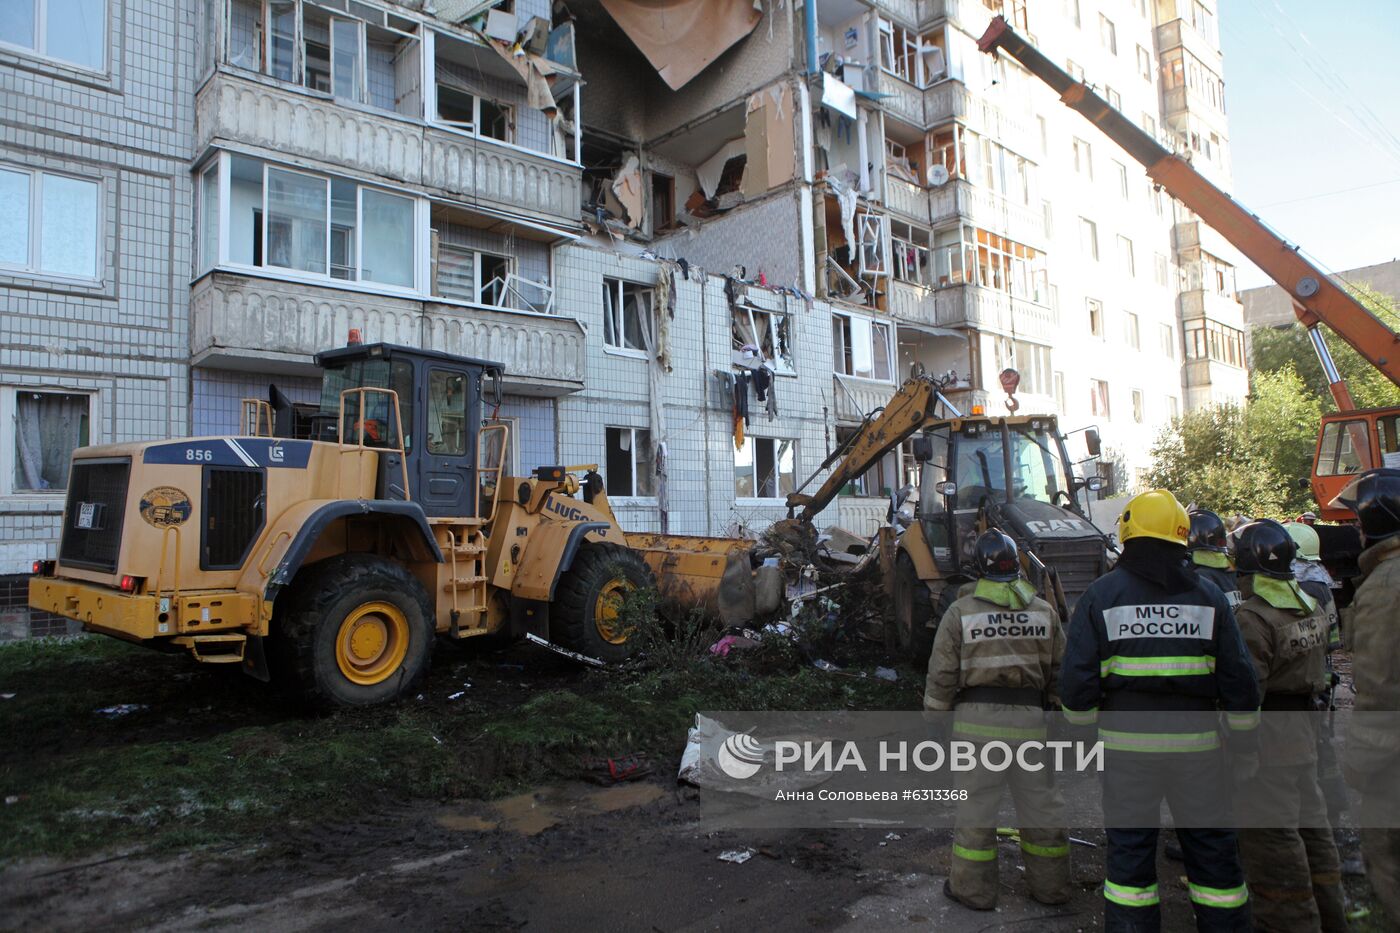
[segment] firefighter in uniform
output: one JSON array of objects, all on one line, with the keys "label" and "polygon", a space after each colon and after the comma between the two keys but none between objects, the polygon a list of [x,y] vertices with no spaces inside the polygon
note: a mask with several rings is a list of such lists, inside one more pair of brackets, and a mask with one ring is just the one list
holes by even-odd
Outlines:
[{"label": "firefighter in uniform", "polygon": [[1335,688],[1340,682],[1340,676],[1334,671],[1331,652],[1342,649],[1339,613],[1333,593],[1333,579],[1320,560],[1320,538],[1311,525],[1300,522],[1287,522],[1284,527],[1297,545],[1297,552],[1291,566],[1300,587],[1317,601],[1327,620],[1326,684],[1319,707],[1329,712],[1318,729],[1317,754],[1318,777],[1328,809],[1329,823],[1335,829],[1339,817],[1348,807],[1347,794],[1337,754],[1331,714],[1335,709]]},{"label": "firefighter in uniform", "polygon": [[[1266,717],[1259,733],[1257,771],[1236,803],[1246,829],[1240,831],[1240,848],[1253,901],[1253,917],[1257,930],[1273,933],[1320,929],[1326,933],[1345,933],[1347,926],[1339,860],[1317,774],[1317,724],[1312,716]],[[1296,545],[1288,531],[1277,522],[1265,519],[1247,524],[1236,531],[1236,561],[1247,596],[1236,617],[1260,680],[1263,712],[1313,713],[1327,685],[1328,618],[1323,605],[1300,586],[1292,568]]]},{"label": "firefighter in uniform", "polygon": [[1161,924],[1156,865],[1161,800],[1170,804],[1184,858],[1190,896],[1199,930],[1249,930],[1249,904],[1234,831],[1223,827],[1232,825],[1216,711],[1224,709],[1232,734],[1252,736],[1259,717],[1257,680],[1230,606],[1219,588],[1200,579],[1185,562],[1190,519],[1171,492],[1159,489],[1132,498],[1117,524],[1123,551],[1114,569],[1091,584],[1076,606],[1068,631],[1060,690],[1066,720],[1081,727],[1097,722],[1106,753],[1102,796],[1108,843],[1104,890],[1106,931],[1157,931]]},{"label": "firefighter in uniform", "polygon": [[1369,880],[1392,922],[1400,925],[1400,829],[1394,828],[1394,814],[1400,810],[1400,783],[1395,774],[1400,765],[1400,730],[1395,727],[1400,714],[1400,658],[1395,649],[1397,606],[1400,602],[1400,469],[1383,468],[1367,471],[1348,484],[1338,498],[1358,515],[1366,547],[1358,561],[1363,575],[1345,619],[1344,636],[1351,649],[1356,700],[1343,755],[1343,764],[1348,782],[1361,793],[1361,843]]},{"label": "firefighter in uniform", "polygon": [[1210,581],[1220,589],[1233,609],[1241,603],[1241,596],[1236,574],[1231,564],[1228,543],[1228,535],[1223,521],[1215,512],[1202,509],[1193,509],[1189,514],[1190,528],[1188,537],[1187,550],[1192,568],[1198,575]]},{"label": "firefighter in uniform", "polygon": [[[977,539],[974,556],[981,576],[973,592],[954,601],[941,620],[930,658],[924,708],[939,711],[955,710],[953,733],[963,741],[1001,740],[1016,749],[1018,740],[1045,740],[1044,708],[1056,700],[1055,687],[1064,645],[1062,625],[1052,606],[1035,595],[1035,588],[1021,576],[1016,543],[1001,531],[989,530]],[[1053,769],[992,771],[980,768],[959,774],[958,789],[968,792],[957,813],[950,875],[944,893],[968,907],[985,911],[996,907],[998,888],[996,816],[1003,789],[1008,786],[1022,825],[1020,835],[1027,883],[1032,898],[1046,905],[1064,904],[1070,897],[1069,848],[1062,796],[1054,783]]]}]

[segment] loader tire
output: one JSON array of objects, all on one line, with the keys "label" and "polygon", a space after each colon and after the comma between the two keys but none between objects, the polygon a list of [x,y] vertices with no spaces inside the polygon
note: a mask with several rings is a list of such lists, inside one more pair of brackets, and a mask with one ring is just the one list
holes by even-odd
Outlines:
[{"label": "loader tire", "polygon": [[422,585],[402,564],[371,554],[344,554],[313,565],[299,574],[278,639],[281,659],[291,688],[310,706],[323,711],[341,707],[361,707],[392,701],[415,690],[428,669],[435,640],[430,600]]},{"label": "loader tire", "polygon": [[640,555],[628,548],[616,545],[590,543],[580,550],[569,569],[559,582],[551,609],[555,635],[565,646],[584,655],[607,662],[625,661],[636,650],[637,641],[626,628],[626,623],[619,613],[623,599],[633,591],[655,587],[655,577]]},{"label": "loader tire", "polygon": [[922,666],[927,664],[931,652],[938,619],[934,617],[933,599],[927,584],[919,578],[913,562],[907,553],[901,550],[896,559],[893,601],[895,633],[899,652],[914,664]]}]

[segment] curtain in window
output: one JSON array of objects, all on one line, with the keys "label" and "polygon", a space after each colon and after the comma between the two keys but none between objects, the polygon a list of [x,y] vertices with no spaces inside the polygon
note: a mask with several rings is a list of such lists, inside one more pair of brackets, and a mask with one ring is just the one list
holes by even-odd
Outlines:
[{"label": "curtain in window", "polygon": [[27,491],[61,489],[66,485],[68,466],[73,450],[88,444],[88,400],[86,396],[45,393],[19,392],[16,397],[16,448],[14,489]]}]

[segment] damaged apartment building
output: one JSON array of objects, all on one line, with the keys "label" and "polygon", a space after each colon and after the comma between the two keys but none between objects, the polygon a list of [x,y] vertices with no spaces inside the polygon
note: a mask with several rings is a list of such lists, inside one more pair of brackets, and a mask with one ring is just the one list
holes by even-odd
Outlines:
[{"label": "damaged apartment building", "polygon": [[[1130,484],[1157,429],[1181,408],[1243,395],[1243,361],[1229,352],[1240,327],[1228,251],[1150,185],[1140,171],[1013,64],[978,53],[974,39],[1000,13],[1164,139],[1229,174],[1214,6],[1199,0],[1056,0],[1027,9],[1021,0],[416,0],[83,0],[83,43],[54,28],[50,0],[21,0],[33,16],[0,15],[0,78],[16,115],[0,158],[0,183],[29,210],[0,212],[0,281],[12,297],[0,364],[0,416],[15,418],[44,464],[17,447],[0,455],[0,529],[11,543],[0,572],[17,572],[57,539],[65,459],[81,443],[245,432],[243,398],[267,398],[271,384],[304,413],[319,400],[314,354],[360,338],[426,347],[504,363],[505,400],[490,416],[513,426],[508,467],[519,476],[540,463],[599,464],[624,527],[685,533],[753,532],[786,513],[782,502],[917,366],[954,377],[949,394],[966,409],[1003,410],[998,373],[1019,370],[1021,412],[1058,411],[1066,428],[1099,425],[1119,484]],[[821,521],[869,532],[914,465],[899,451],[848,489]]]}]

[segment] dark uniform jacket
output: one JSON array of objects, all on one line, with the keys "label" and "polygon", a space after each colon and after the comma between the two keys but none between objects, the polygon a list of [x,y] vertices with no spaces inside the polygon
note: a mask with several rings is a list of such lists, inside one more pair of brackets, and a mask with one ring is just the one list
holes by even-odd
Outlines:
[{"label": "dark uniform jacket", "polygon": [[1192,734],[1196,740],[1171,741],[1132,734],[1133,728],[1111,729],[1106,721],[1100,735],[1108,749],[1122,751],[1203,751],[1218,747],[1218,735],[1200,726],[1203,710],[1225,709],[1233,730],[1252,730],[1258,721],[1259,693],[1255,672],[1229,604],[1217,586],[1182,573],[1177,591],[1120,567],[1095,581],[1079,600],[1070,624],[1061,675],[1060,695],[1068,720],[1082,725],[1096,720],[1099,710],[1193,710],[1197,713],[1153,717],[1159,726],[1147,732]]},{"label": "dark uniform jacket", "polygon": [[[1240,606],[1237,618],[1260,680],[1263,710],[1298,713],[1313,709],[1312,700],[1327,688],[1327,614],[1321,602],[1313,611],[1276,608],[1255,593]],[[1292,715],[1270,717],[1259,737],[1261,765],[1284,765],[1310,763],[1316,758],[1316,739],[1312,717]]]},{"label": "dark uniform jacket", "polygon": [[1243,602],[1236,572],[1232,570],[1222,569],[1192,564],[1192,569],[1197,575],[1211,582],[1225,595],[1227,602],[1232,609],[1236,608]]}]

